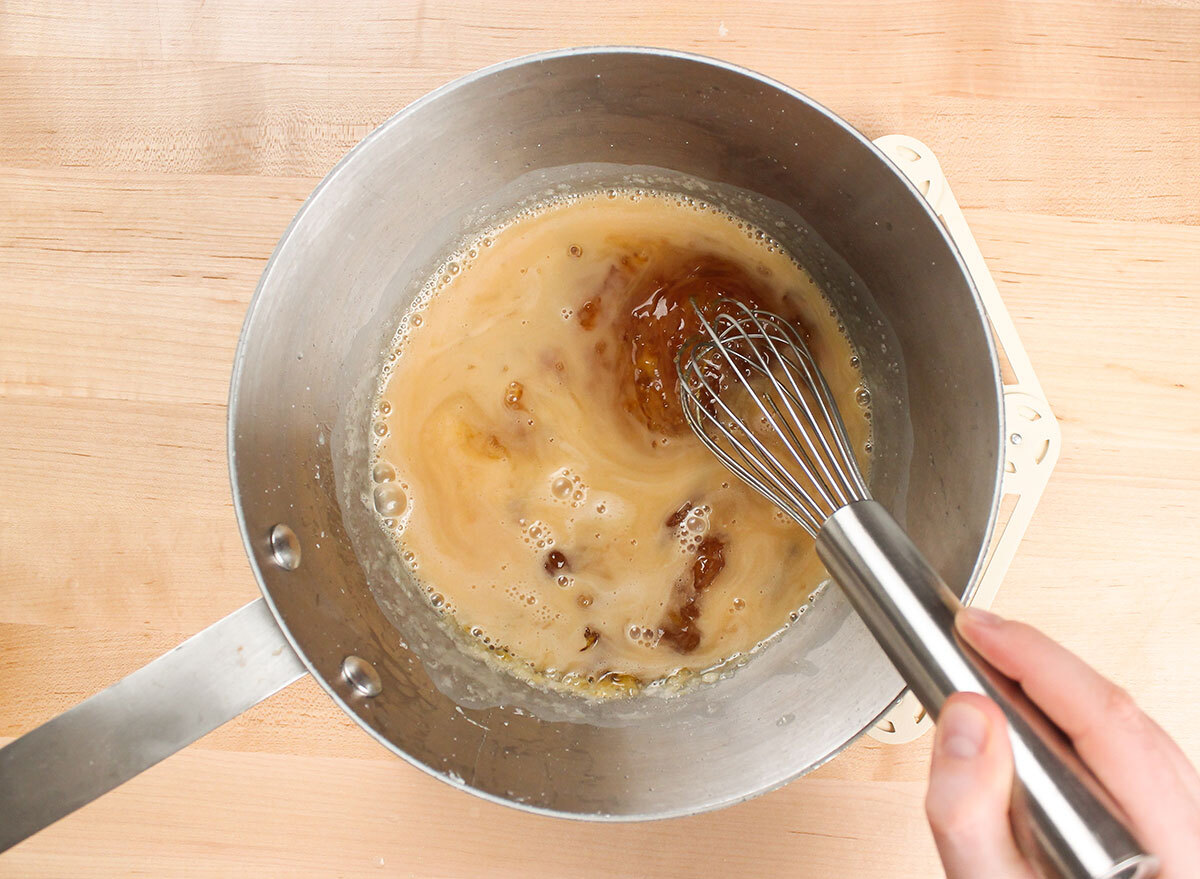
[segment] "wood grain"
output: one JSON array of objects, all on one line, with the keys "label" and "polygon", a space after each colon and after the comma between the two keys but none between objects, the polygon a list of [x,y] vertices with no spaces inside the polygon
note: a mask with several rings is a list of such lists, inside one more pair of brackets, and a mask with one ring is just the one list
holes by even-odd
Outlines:
[{"label": "wood grain", "polygon": [[[269,252],[307,192],[345,151],[404,104],[459,74],[523,53],[573,44],[638,43],[698,51],[755,67],[825,102],[872,136],[903,131],[934,147],[990,265],[1063,427],[1063,457],[996,604],[1043,627],[1134,692],[1194,759],[1200,757],[1200,649],[1200,346],[1200,5],[1193,2],[769,2],[610,3],[456,2],[267,5],[251,0],[51,4],[11,1],[0,6],[0,741],[6,741],[95,692],[256,594],[232,514],[223,447],[229,367],[245,307]],[[527,816],[459,794],[384,753],[306,679],[0,858],[0,876],[603,876],[934,876],[939,870],[921,811],[929,741],[891,748],[866,740],[800,783],[714,815],[649,825],[591,826]]]}]

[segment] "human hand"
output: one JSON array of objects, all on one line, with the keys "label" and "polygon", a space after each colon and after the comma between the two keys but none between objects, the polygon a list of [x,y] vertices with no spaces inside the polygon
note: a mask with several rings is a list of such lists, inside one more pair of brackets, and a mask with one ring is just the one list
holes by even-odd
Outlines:
[{"label": "human hand", "polygon": [[[970,645],[997,669],[1020,684],[1026,694],[1071,739],[1080,757],[1125,811],[1138,841],[1161,860],[1160,879],[1194,879],[1200,875],[1200,776],[1173,740],[1136,706],[1130,696],[1057,643],[1026,624],[1004,620],[981,610],[967,609],[958,614],[957,628]],[[995,702],[975,693],[958,693],[945,702],[938,721],[925,809],[948,879],[1034,879],[1035,873],[1015,844],[1008,817],[1014,765],[1004,716]]]}]

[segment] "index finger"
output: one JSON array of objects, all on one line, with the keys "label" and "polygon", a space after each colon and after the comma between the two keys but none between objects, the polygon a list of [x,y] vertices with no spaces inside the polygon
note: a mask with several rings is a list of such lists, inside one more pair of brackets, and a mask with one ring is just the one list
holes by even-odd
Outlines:
[{"label": "index finger", "polygon": [[1139,708],[1128,693],[1099,674],[1078,657],[1032,627],[969,608],[958,615],[957,626],[968,643],[1001,672],[1019,683],[1023,690],[1072,741],[1081,758],[1126,811],[1145,845],[1168,862],[1168,854],[1189,841],[1189,858],[1200,857],[1200,778],[1173,740]]}]

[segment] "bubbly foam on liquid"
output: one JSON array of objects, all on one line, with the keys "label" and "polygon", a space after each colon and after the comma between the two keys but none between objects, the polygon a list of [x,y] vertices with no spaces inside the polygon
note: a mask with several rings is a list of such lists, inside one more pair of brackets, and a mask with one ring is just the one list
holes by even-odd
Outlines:
[{"label": "bubbly foam on liquid", "polygon": [[826,579],[810,537],[726,470],[686,428],[675,389],[674,352],[699,327],[689,302],[711,310],[725,294],[775,310],[800,326],[831,387],[865,468],[869,449],[869,394],[836,315],[807,272],[763,231],[694,198],[642,190],[609,190],[548,201],[489,230],[446,260],[404,316],[382,371],[372,424],[375,443],[370,504],[433,605],[476,644],[531,680],[605,696],[698,671],[705,680],[724,663],[744,656],[801,616]]}]

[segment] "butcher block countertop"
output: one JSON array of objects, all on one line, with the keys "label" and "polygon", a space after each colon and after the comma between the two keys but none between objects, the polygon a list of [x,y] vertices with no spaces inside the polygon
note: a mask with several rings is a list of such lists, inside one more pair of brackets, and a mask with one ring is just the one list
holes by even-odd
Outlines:
[{"label": "butcher block countertop", "polygon": [[[117,0],[64,4],[0,3],[0,744],[115,681],[259,594],[233,516],[225,453],[226,390],[242,317],[268,255],[307,193],[346,151],[398,109],[435,87],[487,64],[539,50],[587,44],[645,44],[694,51],[749,66],[810,94],[869,135],[912,134],[935,151],[984,253],[1063,429],[1063,455],[994,607],[1044,628],[1130,690],[1196,761],[1200,749],[1200,4],[1186,0],[1106,2],[661,2],[308,2]],[[935,877],[941,874],[922,810],[931,737],[898,747],[865,739],[808,777],[762,798],[709,815],[648,824],[598,825],[531,816],[457,792],[384,751],[306,678],[0,858],[0,876],[543,877]]]}]

